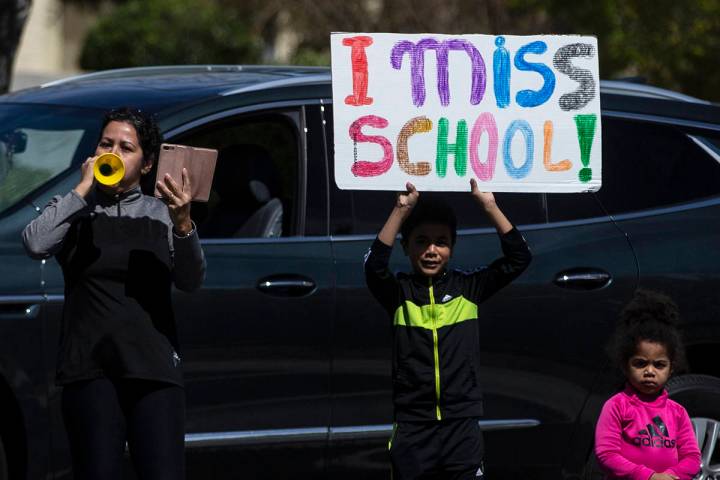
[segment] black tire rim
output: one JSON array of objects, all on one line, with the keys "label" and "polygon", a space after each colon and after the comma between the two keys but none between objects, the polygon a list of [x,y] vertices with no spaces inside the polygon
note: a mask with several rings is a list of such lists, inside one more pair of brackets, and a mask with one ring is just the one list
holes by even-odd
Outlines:
[{"label": "black tire rim", "polygon": [[695,480],[720,480],[720,464],[717,457],[720,456],[720,451],[718,447],[720,436],[720,421],[713,419],[701,417],[691,418],[701,454],[701,471],[695,478]]}]

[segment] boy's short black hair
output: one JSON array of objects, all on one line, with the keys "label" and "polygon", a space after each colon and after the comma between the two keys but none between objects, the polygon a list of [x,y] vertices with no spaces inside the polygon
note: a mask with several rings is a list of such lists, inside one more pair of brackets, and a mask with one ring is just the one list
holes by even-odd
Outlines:
[{"label": "boy's short black hair", "polygon": [[441,197],[430,194],[422,194],[408,217],[403,223],[401,227],[401,240],[403,243],[407,242],[412,232],[417,226],[428,223],[446,225],[449,227],[451,234],[451,245],[455,244],[457,233],[457,219],[453,210],[447,202]]},{"label": "boy's short black hair", "polygon": [[657,292],[646,290],[638,290],[633,298],[621,312],[619,322],[609,349],[609,353],[621,370],[625,371],[629,360],[634,356],[637,350],[637,346],[640,341],[647,341],[663,345],[667,351],[674,373],[686,369],[686,361],[684,348],[681,336],[677,326],[680,317],[678,305],[669,297]]}]

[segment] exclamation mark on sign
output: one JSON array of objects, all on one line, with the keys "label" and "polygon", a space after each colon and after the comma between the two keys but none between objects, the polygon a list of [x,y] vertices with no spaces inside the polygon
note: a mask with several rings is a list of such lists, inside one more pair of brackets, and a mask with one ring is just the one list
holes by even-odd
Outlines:
[{"label": "exclamation mark on sign", "polygon": [[581,160],[583,167],[579,172],[579,179],[583,182],[587,182],[591,180],[592,176],[592,169],[588,167],[590,160],[590,154],[592,147],[596,124],[596,114],[586,114],[584,115],[576,115],[574,118],[576,125],[578,138],[580,146]]}]

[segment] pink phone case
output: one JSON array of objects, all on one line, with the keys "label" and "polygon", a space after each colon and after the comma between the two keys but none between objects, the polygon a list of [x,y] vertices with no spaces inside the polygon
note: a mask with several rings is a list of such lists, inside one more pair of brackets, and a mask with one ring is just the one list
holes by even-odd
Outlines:
[{"label": "pink phone case", "polygon": [[[182,168],[186,168],[189,176],[193,201],[207,202],[209,196],[218,154],[217,150],[170,144],[161,144],[157,172],[157,181],[161,181],[167,172],[178,185],[182,185]],[[156,185],[154,193],[156,197],[162,197]]]}]

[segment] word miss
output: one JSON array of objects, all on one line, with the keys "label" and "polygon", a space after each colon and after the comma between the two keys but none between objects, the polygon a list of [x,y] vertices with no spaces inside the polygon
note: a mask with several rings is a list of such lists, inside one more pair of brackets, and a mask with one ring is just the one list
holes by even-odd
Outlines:
[{"label": "word miss", "polygon": [[[430,132],[433,126],[432,121],[424,116],[415,117],[407,121],[398,134],[394,154],[392,142],[382,135],[365,135],[361,129],[366,126],[382,129],[388,126],[387,119],[374,115],[365,115],[354,121],[349,128],[349,134],[355,145],[355,159],[350,171],[357,177],[372,177],[382,175],[390,169],[396,156],[399,167],[407,174],[418,176],[428,175],[432,169],[431,163],[424,161],[412,162],[409,157],[408,141],[412,135]],[[454,144],[448,144],[449,119],[441,117],[438,122],[435,166],[437,177],[446,177],[449,153],[454,155],[454,169],[459,178],[467,174],[468,154],[469,149],[470,166],[480,181],[491,181],[495,173],[499,143],[499,133],[494,116],[486,111],[477,117],[471,130],[468,144],[468,123],[464,120],[457,121],[456,140]],[[519,119],[512,122],[504,133],[502,147],[502,160],[508,175],[515,179],[525,178],[530,172],[534,165],[535,136],[529,122]],[[582,183],[592,179],[592,170],[588,167],[596,125],[596,114],[574,115],[583,167],[578,174]],[[554,172],[566,171],[572,169],[572,162],[566,159],[556,163],[551,162],[551,149],[554,126],[552,121],[545,121],[543,128],[543,165],[546,170]],[[383,151],[383,158],[377,162],[357,160],[357,144],[366,142],[379,145]],[[525,159],[521,166],[516,165],[511,153],[511,143],[517,133],[522,134],[525,144]],[[484,134],[489,135],[486,162],[481,162],[478,153],[478,146]]]},{"label": "word miss", "polygon": [[[470,104],[477,105],[482,101],[485,94],[487,73],[484,59],[478,49],[466,39],[449,39],[440,41],[433,38],[424,38],[415,43],[405,40],[396,43],[390,52],[390,61],[393,69],[401,70],[406,56],[409,60],[413,104],[418,107],[424,105],[426,96],[424,59],[426,51],[434,51],[436,56],[437,80],[437,89],[442,106],[449,106],[450,99],[448,63],[449,53],[453,51],[463,52],[468,56],[472,68]],[[580,84],[577,90],[561,95],[558,100],[560,108],[565,111],[579,110],[587,105],[598,93],[591,71],[572,65],[572,58],[593,58],[596,52],[592,44],[574,43],[560,47],[553,55],[553,65],[556,70]],[[556,78],[552,69],[544,63],[528,61],[527,56],[543,54],[548,49],[545,42],[538,40],[523,45],[516,51],[512,62],[517,70],[534,72],[542,78],[543,84],[539,90],[520,90],[515,97],[516,103],[522,107],[529,108],[540,106],[550,99],[555,90]],[[346,97],[345,103],[352,106],[372,105],[373,99],[367,96],[369,77],[366,50],[374,42],[371,36],[356,36],[343,39],[343,45],[351,47],[353,94]],[[511,54],[505,46],[505,38],[500,36],[495,39],[495,49],[492,62],[495,101],[498,108],[507,108],[510,104],[511,64]]]}]

